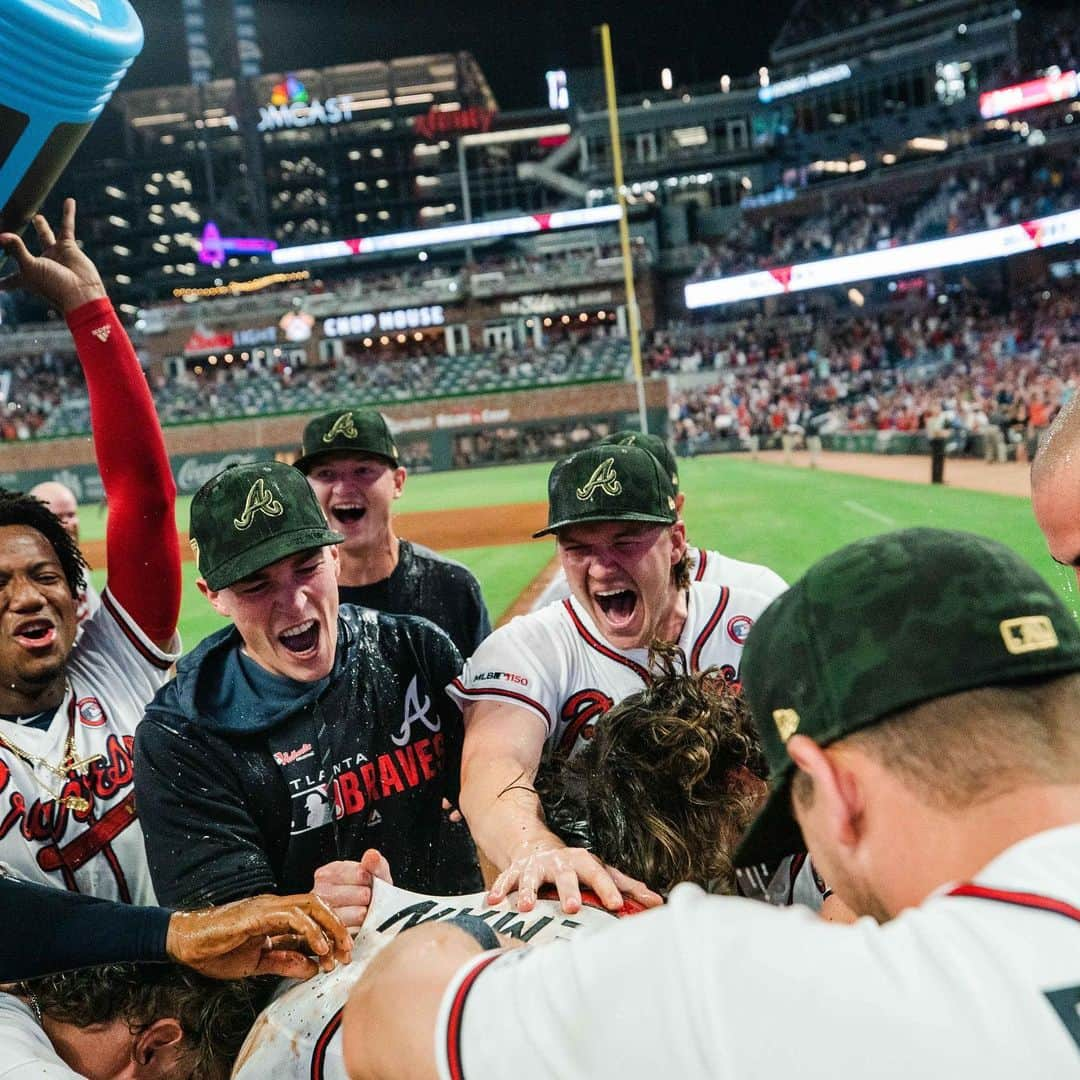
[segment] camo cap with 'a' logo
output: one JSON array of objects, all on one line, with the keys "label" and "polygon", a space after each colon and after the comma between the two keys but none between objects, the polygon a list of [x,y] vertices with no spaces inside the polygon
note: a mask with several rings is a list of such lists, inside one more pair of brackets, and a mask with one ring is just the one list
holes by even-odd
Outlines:
[{"label": "camo cap with 'a' logo", "polygon": [[1080,626],[1050,585],[1016,553],[989,538],[958,532],[917,527],[860,540],[820,560],[758,618],[745,643],[740,676],[769,767],[772,794],[737,851],[736,865],[772,864],[805,848],[791,809],[790,788],[794,767],[786,746],[794,734],[805,734],[823,747],[913,706],[964,691],[1080,671]]},{"label": "camo cap with 'a' logo", "polygon": [[652,454],[659,462],[671,479],[673,488],[678,492],[679,486],[679,477],[676,459],[665,439],[659,436],[630,429],[625,429],[613,433],[601,439],[597,445],[611,445],[638,446]]},{"label": "camo cap with 'a' logo", "polygon": [[672,524],[677,520],[675,493],[670,477],[653,454],[637,445],[603,445],[590,447],[555,463],[549,478],[549,522],[546,528],[534,533],[534,537],[541,537],[570,525],[593,522],[620,521]]},{"label": "camo cap with 'a' logo", "polygon": [[200,575],[211,590],[223,589],[279,560],[302,551],[340,543],[345,537],[329,529],[313,491],[306,479],[292,467],[280,462],[262,462],[230,466],[202,486],[191,501],[189,537]]},{"label": "camo cap with 'a' logo", "polygon": [[312,419],[304,429],[301,455],[293,464],[307,475],[319,459],[329,454],[342,452],[375,455],[385,459],[396,468],[399,463],[398,449],[384,417],[375,410],[340,409]]}]

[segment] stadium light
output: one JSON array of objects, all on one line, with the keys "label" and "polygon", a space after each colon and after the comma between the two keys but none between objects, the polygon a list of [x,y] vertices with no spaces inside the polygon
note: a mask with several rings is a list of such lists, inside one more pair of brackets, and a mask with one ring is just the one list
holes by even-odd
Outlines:
[{"label": "stadium light", "polygon": [[900,276],[919,271],[1006,257],[1080,239],[1080,209],[1003,227],[931,241],[894,247],[687,284],[683,290],[686,308],[695,309],[869,280],[887,276]]},{"label": "stadium light", "polygon": [[615,222],[622,215],[618,205],[605,205],[418,230],[279,248],[270,253],[274,264],[284,265],[391,252],[450,244],[462,244],[475,241]]}]

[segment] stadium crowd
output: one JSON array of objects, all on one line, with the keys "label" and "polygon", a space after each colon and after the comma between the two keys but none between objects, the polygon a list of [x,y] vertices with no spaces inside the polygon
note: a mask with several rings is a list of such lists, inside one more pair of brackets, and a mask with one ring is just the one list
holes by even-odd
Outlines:
[{"label": "stadium crowd", "polygon": [[915,313],[891,313],[835,319],[806,316],[785,333],[766,322],[740,325],[716,336],[688,331],[658,335],[648,356],[651,370],[673,373],[717,372],[713,384],[677,394],[670,408],[675,440],[683,453],[692,453],[718,439],[778,435],[789,429],[819,434],[859,431],[925,433],[930,425],[943,424],[958,451],[993,425],[1007,443],[1024,446],[1037,439],[1075,392],[1080,374],[1080,299],[1075,290],[1040,292],[999,315],[990,314],[983,300],[973,295]]},{"label": "stadium crowd", "polygon": [[1004,162],[993,162],[954,169],[930,189],[899,196],[883,187],[864,194],[847,194],[801,216],[792,214],[789,205],[783,213],[760,214],[752,221],[745,219],[724,238],[710,242],[693,276],[699,280],[928,240],[1015,223],[1076,208],[1080,203],[1080,161],[1073,155],[1054,157],[1032,153]]}]

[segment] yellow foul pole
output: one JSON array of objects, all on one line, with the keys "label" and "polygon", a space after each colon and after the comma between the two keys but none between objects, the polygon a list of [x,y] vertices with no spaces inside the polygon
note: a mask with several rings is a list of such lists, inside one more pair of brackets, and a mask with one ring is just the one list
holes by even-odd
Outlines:
[{"label": "yellow foul pole", "polygon": [[635,289],[623,171],[621,138],[619,125],[610,26],[605,23],[600,27],[615,194],[620,208],[619,229],[632,363],[636,387],[640,428],[643,433],[648,431],[640,340],[640,321]]}]

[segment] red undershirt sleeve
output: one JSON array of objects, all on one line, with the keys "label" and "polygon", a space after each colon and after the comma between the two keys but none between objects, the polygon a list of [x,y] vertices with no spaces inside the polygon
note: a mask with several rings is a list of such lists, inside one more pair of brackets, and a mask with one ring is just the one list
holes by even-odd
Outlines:
[{"label": "red undershirt sleeve", "polygon": [[179,615],[181,580],[179,541],[175,523],[176,488],[150,389],[130,341],[107,297],[82,305],[66,316],[87,383],[96,458],[108,504],[107,545],[108,590],[151,641],[166,642],[173,636]]}]

